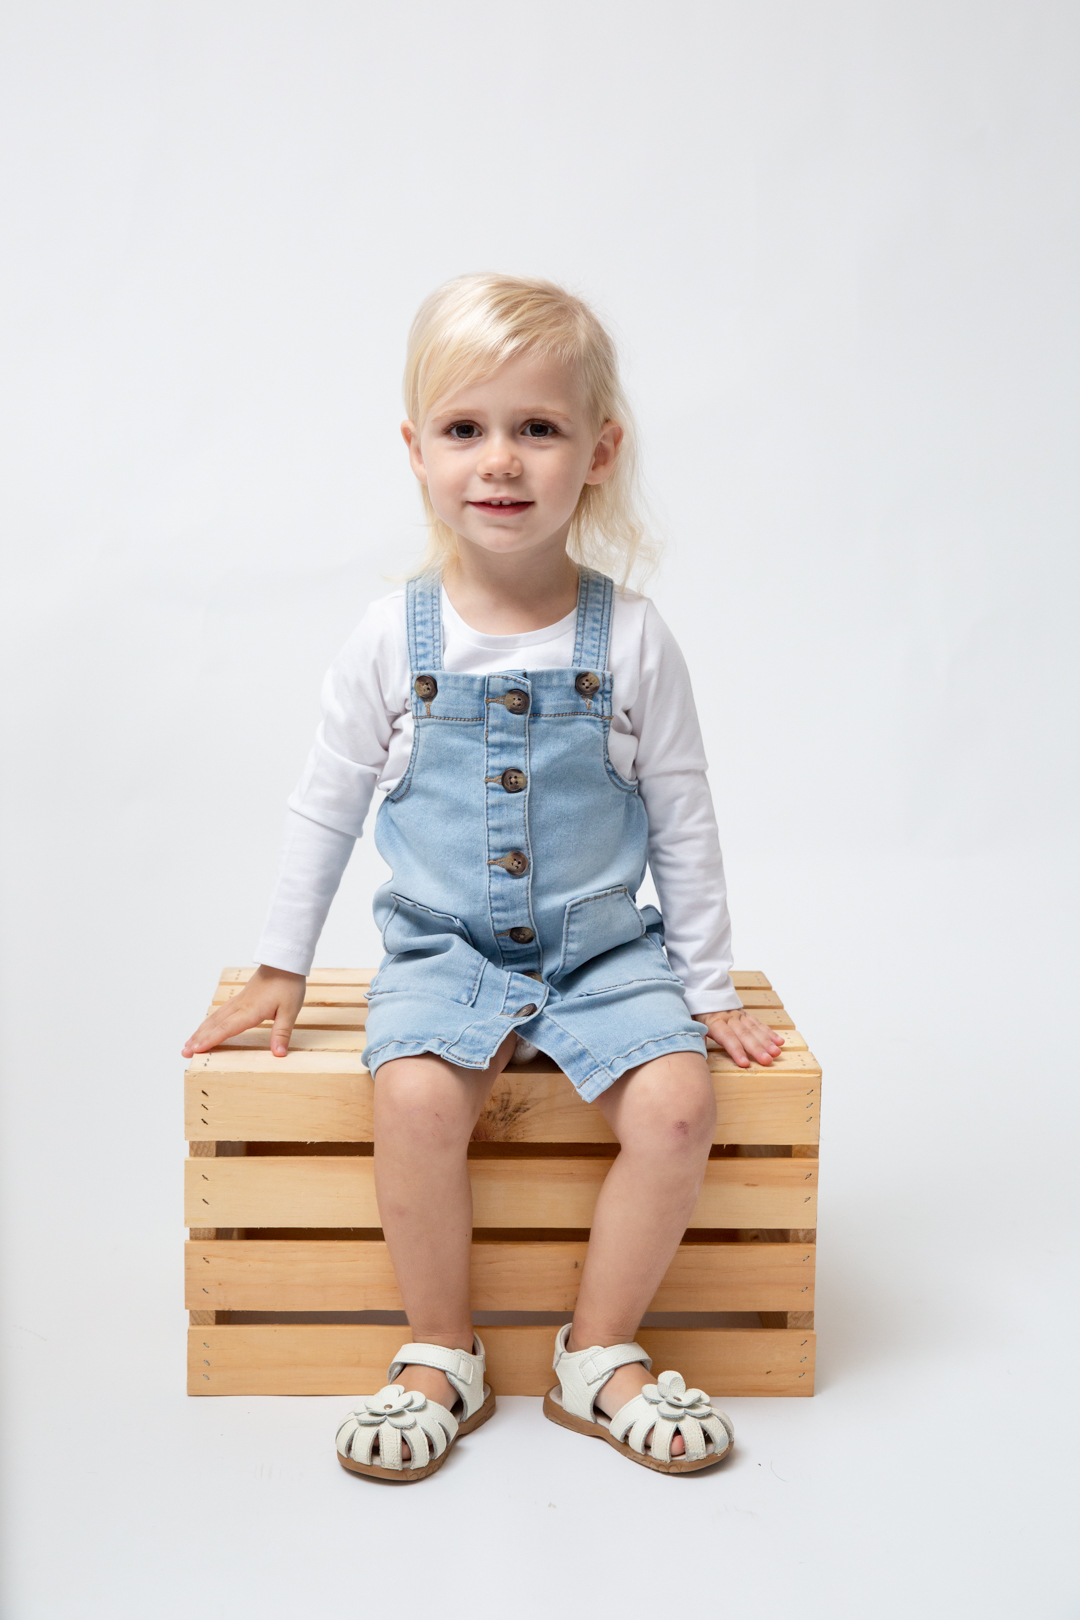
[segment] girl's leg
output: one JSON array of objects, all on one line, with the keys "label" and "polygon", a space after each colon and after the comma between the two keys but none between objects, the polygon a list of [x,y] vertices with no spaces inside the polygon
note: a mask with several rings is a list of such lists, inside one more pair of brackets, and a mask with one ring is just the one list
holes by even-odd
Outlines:
[{"label": "girl's leg", "polygon": [[[572,1351],[633,1341],[643,1316],[676,1252],[701,1189],[716,1124],[715,1090],[706,1061],[697,1053],[677,1051],[628,1072],[595,1102],[620,1142],[620,1150],[599,1194],[568,1348]],[[639,1363],[616,1370],[596,1402],[610,1417],[654,1377]],[[672,1443],[673,1456],[685,1449],[678,1435]]]},{"label": "girl's leg", "polygon": [[[378,1068],[375,1084],[374,1172],[380,1218],[414,1342],[433,1343],[472,1352],[473,1336],[469,1296],[472,1201],[467,1166],[467,1146],[492,1084],[513,1053],[516,1037],[510,1034],[486,1071],[459,1068],[431,1055],[393,1060]],[[451,1410],[458,1396],[443,1374],[436,1369],[415,1366],[401,1376],[408,1384]]]}]

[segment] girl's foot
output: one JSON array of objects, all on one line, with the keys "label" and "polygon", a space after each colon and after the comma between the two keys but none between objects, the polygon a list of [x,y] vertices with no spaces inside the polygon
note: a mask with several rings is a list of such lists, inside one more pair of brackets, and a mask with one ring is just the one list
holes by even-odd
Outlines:
[{"label": "girl's foot", "polygon": [[[348,1470],[393,1482],[411,1482],[427,1476],[441,1466],[457,1438],[486,1422],[495,1410],[495,1397],[484,1381],[485,1356],[481,1341],[475,1336],[473,1352],[438,1345],[413,1343],[403,1346],[388,1371],[389,1384],[372,1396],[364,1397],[340,1426],[336,1440],[340,1463]],[[397,1380],[407,1373],[409,1386]]]},{"label": "girl's foot", "polygon": [[681,1375],[670,1369],[651,1382],[645,1369],[652,1365],[646,1352],[637,1343],[569,1349],[570,1323],[557,1335],[554,1367],[560,1383],[544,1397],[544,1415],[560,1426],[585,1435],[603,1439],[630,1460],[661,1473],[682,1473],[711,1467],[727,1456],[733,1446],[733,1430],[729,1419],[715,1408],[700,1389],[688,1389]]}]

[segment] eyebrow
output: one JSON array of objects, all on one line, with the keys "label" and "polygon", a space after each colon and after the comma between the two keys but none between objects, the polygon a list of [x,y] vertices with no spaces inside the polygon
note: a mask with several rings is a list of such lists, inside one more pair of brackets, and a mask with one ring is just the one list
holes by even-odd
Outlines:
[{"label": "eyebrow", "polygon": [[[548,417],[571,423],[574,419],[572,414],[564,408],[547,405],[530,405],[513,408],[508,414],[512,416],[527,419],[538,417]],[[440,410],[430,412],[429,420],[438,422],[452,421],[475,414],[487,414],[483,411],[472,413],[467,407],[453,410]]]}]

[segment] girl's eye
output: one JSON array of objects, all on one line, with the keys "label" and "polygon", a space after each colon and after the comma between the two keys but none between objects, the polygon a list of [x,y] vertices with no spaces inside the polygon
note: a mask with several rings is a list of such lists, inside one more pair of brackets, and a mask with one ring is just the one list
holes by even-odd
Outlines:
[{"label": "girl's eye", "polygon": [[478,430],[474,424],[466,422],[452,424],[449,430],[451,436],[463,441],[470,441],[478,434]]},{"label": "girl's eye", "polygon": [[541,421],[535,421],[527,424],[525,431],[528,436],[535,438],[545,438],[554,435],[555,430],[551,424]]}]

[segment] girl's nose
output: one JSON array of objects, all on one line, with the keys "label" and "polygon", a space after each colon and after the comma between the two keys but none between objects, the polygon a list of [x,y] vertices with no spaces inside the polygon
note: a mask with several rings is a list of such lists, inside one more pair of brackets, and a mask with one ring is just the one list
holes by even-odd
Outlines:
[{"label": "girl's nose", "polygon": [[517,476],[521,471],[521,463],[514,447],[509,441],[497,438],[489,438],[480,457],[478,469],[483,476]]}]

